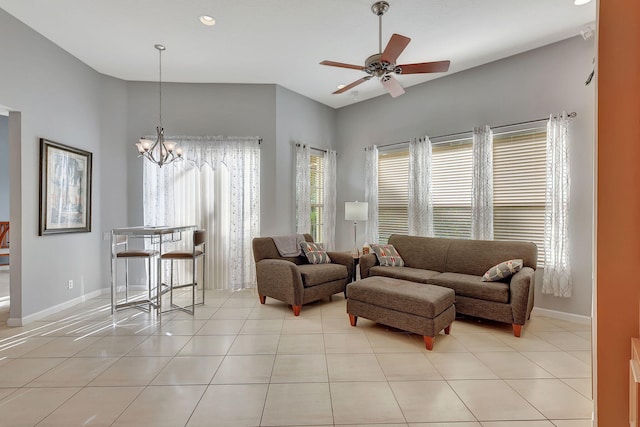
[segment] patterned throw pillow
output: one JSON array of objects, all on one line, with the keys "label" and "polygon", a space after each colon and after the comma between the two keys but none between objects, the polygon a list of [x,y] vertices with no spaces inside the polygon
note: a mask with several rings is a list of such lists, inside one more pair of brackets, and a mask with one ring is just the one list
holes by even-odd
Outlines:
[{"label": "patterned throw pillow", "polygon": [[371,248],[377,256],[380,266],[394,266],[401,267],[405,265],[403,260],[393,245],[388,244],[386,245],[376,244],[372,244]]},{"label": "patterned throw pillow", "polygon": [[301,248],[303,252],[306,256],[308,260],[311,264],[320,264],[331,263],[331,260],[324,248],[322,243],[317,243],[305,242],[301,244]]},{"label": "patterned throw pillow", "polygon": [[486,282],[493,281],[499,281],[509,277],[522,269],[523,265],[523,259],[513,259],[501,263],[491,268],[483,275],[482,280]]}]

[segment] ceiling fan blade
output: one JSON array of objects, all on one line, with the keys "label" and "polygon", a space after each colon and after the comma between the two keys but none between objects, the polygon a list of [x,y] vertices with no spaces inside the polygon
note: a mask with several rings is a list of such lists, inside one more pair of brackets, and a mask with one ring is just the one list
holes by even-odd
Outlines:
[{"label": "ceiling fan blade", "polygon": [[332,93],[335,94],[340,94],[349,90],[356,86],[357,86],[367,81],[373,77],[373,76],[369,75],[353,82],[350,84]]},{"label": "ceiling fan blade", "polygon": [[392,97],[397,97],[405,93],[405,91],[393,75],[385,75],[381,80],[383,85]]},{"label": "ceiling fan blade", "polygon": [[387,62],[391,64],[395,64],[397,59],[399,56],[407,46],[411,40],[410,38],[397,34],[393,34],[390,40],[382,53],[380,60],[383,62]]},{"label": "ceiling fan blade", "polygon": [[331,66],[336,67],[353,69],[358,70],[364,70],[364,67],[362,66],[355,65],[325,60],[325,61],[320,62],[321,65]]},{"label": "ceiling fan blade", "polygon": [[426,73],[445,72],[449,70],[450,60],[445,61],[420,63],[399,65],[397,66],[400,70],[400,74],[409,74]]}]

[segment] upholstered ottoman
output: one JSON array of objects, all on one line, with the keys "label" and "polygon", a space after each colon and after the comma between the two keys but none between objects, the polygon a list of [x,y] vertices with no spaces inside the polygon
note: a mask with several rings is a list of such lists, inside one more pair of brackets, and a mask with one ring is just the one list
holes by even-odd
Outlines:
[{"label": "upholstered ottoman", "polygon": [[455,318],[455,292],[451,289],[443,287],[378,276],[372,276],[352,283],[347,286],[347,311],[352,326],[356,326],[357,317],[363,317],[388,326],[415,333],[423,336],[427,350],[431,350],[433,346],[433,339],[440,331],[444,329],[445,334],[449,334],[452,322]]}]

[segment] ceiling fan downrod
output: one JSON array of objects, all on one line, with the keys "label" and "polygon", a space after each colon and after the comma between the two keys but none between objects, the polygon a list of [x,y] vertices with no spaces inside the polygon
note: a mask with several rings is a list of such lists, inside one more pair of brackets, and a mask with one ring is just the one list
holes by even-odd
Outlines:
[{"label": "ceiling fan downrod", "polygon": [[389,3],[385,1],[379,1],[374,3],[371,7],[372,12],[379,17],[379,53],[382,54],[382,16],[388,11],[389,7]]}]

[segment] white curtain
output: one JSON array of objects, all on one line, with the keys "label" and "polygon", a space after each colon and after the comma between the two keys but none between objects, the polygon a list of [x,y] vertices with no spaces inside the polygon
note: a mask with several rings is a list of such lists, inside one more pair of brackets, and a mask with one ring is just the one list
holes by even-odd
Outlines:
[{"label": "white curtain", "polygon": [[408,186],[409,190],[408,213],[408,223],[409,235],[433,237],[433,212],[432,189],[432,149],[430,139],[426,136],[421,138],[412,139],[409,144],[409,181]]},{"label": "white curtain", "polygon": [[493,229],[493,135],[489,126],[475,127],[473,133],[473,165],[472,198],[471,239],[493,240],[494,236]]},{"label": "white curtain", "polygon": [[[236,290],[255,286],[255,276],[251,248],[251,240],[259,235],[260,191],[260,160],[259,137],[242,138],[236,137],[171,137],[183,150],[185,160],[160,167],[148,161],[144,162],[143,189],[144,225],[194,225],[207,231],[206,250],[207,254],[205,259],[207,276],[205,282],[207,288]],[[192,241],[184,239],[163,246],[163,250],[190,248]],[[180,267],[173,279],[180,281],[189,280],[190,269]],[[163,273],[168,275],[168,265]]]},{"label": "white curtain", "polygon": [[568,228],[568,216],[570,189],[570,183],[568,149],[568,130],[569,120],[568,115],[564,112],[557,116],[551,116],[547,128],[546,192],[544,238],[545,252],[546,256],[543,277],[542,292],[561,297],[572,297],[572,288],[569,257]]},{"label": "white curtain", "polygon": [[365,148],[365,200],[368,204],[368,219],[365,228],[365,243],[372,244],[377,244],[379,240],[378,223],[378,147],[374,145]]},{"label": "white curtain", "polygon": [[323,186],[324,190],[323,226],[323,239],[324,247],[328,250],[335,250],[336,209],[336,190],[337,152],[333,150],[327,150],[324,156],[323,164],[324,174],[324,179]]},{"label": "white curtain", "polygon": [[310,183],[310,147],[302,144],[295,144],[295,156],[296,160],[295,169],[296,191],[296,232],[302,234],[311,232],[311,206]]}]

